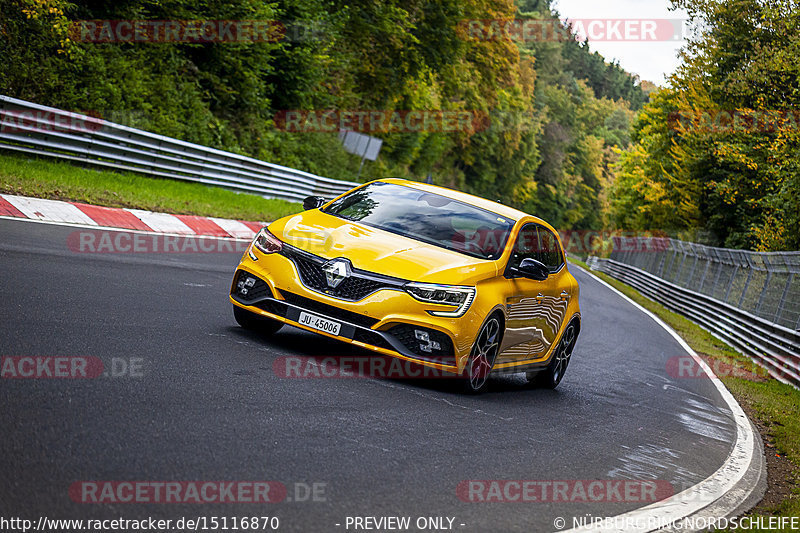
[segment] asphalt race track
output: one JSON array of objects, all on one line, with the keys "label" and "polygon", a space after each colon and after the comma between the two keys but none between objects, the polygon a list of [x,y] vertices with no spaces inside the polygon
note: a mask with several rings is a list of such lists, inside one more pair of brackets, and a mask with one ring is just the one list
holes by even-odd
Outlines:
[{"label": "asphalt race track", "polygon": [[[370,355],[343,344],[287,327],[270,339],[247,332],[235,325],[227,294],[239,253],[149,254],[81,254],[69,250],[66,239],[76,228],[0,219],[0,263],[3,272],[0,305],[0,356],[95,356],[121,375],[88,379],[0,379],[0,473],[0,515],[36,518],[147,518],[278,516],[281,531],[345,531],[347,517],[396,516],[453,518],[454,531],[552,531],[558,516],[570,527],[573,517],[614,515],[643,506],[647,502],[463,502],[456,491],[464,480],[653,480],[670,483],[676,493],[714,473],[730,452],[737,433],[728,409],[710,380],[673,377],[668,370],[670,358],[686,355],[678,343],[654,321],[576,267],[572,269],[580,282],[583,329],[564,381],[556,391],[531,389],[519,375],[494,378],[487,393],[477,397],[462,396],[447,380],[339,379],[294,379],[277,376],[272,365],[279,356]],[[73,502],[68,492],[71,483],[88,480],[137,481],[278,481],[288,488],[287,500],[270,504],[97,504]],[[317,497],[306,494],[317,483]]]}]

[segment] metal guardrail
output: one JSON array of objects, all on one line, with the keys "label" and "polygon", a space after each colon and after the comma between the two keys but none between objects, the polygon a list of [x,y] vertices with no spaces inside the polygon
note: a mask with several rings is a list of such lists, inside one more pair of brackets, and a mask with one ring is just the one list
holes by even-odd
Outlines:
[{"label": "metal guardrail", "polygon": [[712,247],[668,238],[644,237],[613,237],[613,249],[610,258],[616,261],[637,267],[676,285],[708,296],[776,324],[795,330],[800,330],[800,252],[776,252],[764,253]]},{"label": "metal guardrail", "polygon": [[88,165],[166,178],[190,181],[258,194],[267,197],[299,201],[311,194],[331,198],[350,190],[359,183],[327,178],[233,153],[182,141],[84,115],[65,111],[5,96],[0,95],[0,149],[60,159]]},{"label": "metal guardrail", "polygon": [[769,372],[776,380],[800,386],[800,332],[778,325],[739,308],[701,293],[676,285],[640,268],[615,260],[590,257],[587,263],[591,269],[601,271],[635,288],[646,296],[687,317],[750,357]]}]

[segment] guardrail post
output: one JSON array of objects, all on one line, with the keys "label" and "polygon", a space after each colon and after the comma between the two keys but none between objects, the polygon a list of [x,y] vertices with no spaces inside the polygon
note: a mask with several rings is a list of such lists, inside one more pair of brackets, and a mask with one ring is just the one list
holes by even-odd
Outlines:
[{"label": "guardrail post", "polygon": [[789,273],[786,284],[783,291],[773,322],[778,323],[780,319],[783,312],[784,306],[794,277],[794,273]]},{"label": "guardrail post", "polygon": [[721,274],[722,273],[723,263],[715,258],[716,268],[717,268],[712,287],[710,295],[713,296],[716,292]]},{"label": "guardrail post", "polygon": [[709,268],[711,263],[711,259],[707,257],[706,261],[706,265],[701,278],[698,290],[698,292],[702,292],[702,290]]},{"label": "guardrail post", "polygon": [[728,284],[725,297],[725,302],[729,302],[730,294],[733,283],[734,280],[739,270],[740,266],[736,264],[735,263],[733,272]]},{"label": "guardrail post", "polygon": [[650,251],[653,254],[650,262],[648,266],[649,266],[648,270],[651,272],[655,272],[660,261],[661,256],[661,252],[654,249]]},{"label": "guardrail post", "polygon": [[676,285],[683,286],[680,281],[681,277],[681,273],[687,256],[686,251],[682,249],[681,252],[683,255],[680,263],[676,272],[676,276],[673,280]]},{"label": "guardrail post", "polygon": [[[629,264],[632,260],[632,257],[633,251],[629,248],[625,250],[623,257],[625,262]],[[626,243],[626,247],[628,246]]]},{"label": "guardrail post", "polygon": [[664,275],[664,279],[669,279],[668,276],[672,269],[675,259],[677,255],[677,252],[673,246],[671,245],[672,256],[670,260],[669,266],[665,269]]},{"label": "guardrail post", "polygon": [[693,279],[694,274],[699,258],[699,256],[695,250],[694,252],[695,254],[693,263],[688,276],[687,275],[686,285],[684,285],[688,288],[691,288],[691,283]]},{"label": "guardrail post", "polygon": [[753,267],[749,263],[748,259],[748,273],[744,288],[740,297],[737,307],[741,309],[743,305],[745,296],[749,287],[752,277],[753,271]]},{"label": "guardrail post", "polygon": [[659,259],[659,263],[654,274],[662,278],[664,266],[666,262],[667,250],[665,250],[660,253]]},{"label": "guardrail post", "polygon": [[767,269],[767,276],[762,290],[755,310],[755,314],[759,314],[770,282],[772,275],[772,271]]},{"label": "guardrail post", "polygon": [[764,268],[767,272],[767,276],[765,281],[761,292],[758,299],[754,313],[758,316],[762,316],[761,313],[762,306],[774,271],[774,266],[771,264],[769,255],[764,255],[760,257],[762,258],[764,264]]}]

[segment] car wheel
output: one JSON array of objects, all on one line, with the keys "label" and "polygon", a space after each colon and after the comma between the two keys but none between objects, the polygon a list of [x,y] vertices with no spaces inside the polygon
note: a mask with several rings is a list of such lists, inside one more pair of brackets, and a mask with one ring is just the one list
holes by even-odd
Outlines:
[{"label": "car wheel", "polygon": [[528,381],[537,386],[551,389],[555,389],[562,380],[568,366],[575,343],[577,339],[577,330],[574,323],[570,323],[565,330],[552,358],[550,362],[546,368],[540,372],[527,374]]},{"label": "car wheel", "polygon": [[481,392],[486,388],[486,384],[498,353],[501,336],[500,322],[496,316],[492,316],[483,325],[474,344],[464,372],[464,388],[467,393],[476,394]]},{"label": "car wheel", "polygon": [[276,332],[282,327],[283,323],[248,311],[234,304],[233,309],[235,319],[240,326],[246,329],[267,335],[270,335]]}]

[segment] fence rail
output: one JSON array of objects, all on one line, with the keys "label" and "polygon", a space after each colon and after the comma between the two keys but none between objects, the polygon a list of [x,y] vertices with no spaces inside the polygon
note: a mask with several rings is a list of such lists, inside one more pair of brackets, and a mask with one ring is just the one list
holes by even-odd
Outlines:
[{"label": "fence rail", "polygon": [[190,181],[292,201],[300,201],[308,195],[317,195],[330,198],[340,195],[353,187],[358,183],[327,178],[233,153],[182,141],[92,117],[48,107],[9,97],[0,95],[0,149],[60,159],[88,165],[160,177]]},{"label": "fence rail", "polygon": [[637,267],[676,285],[710,297],[778,325],[795,330],[800,330],[800,252],[777,252],[763,253],[712,247],[668,238],[642,237],[614,237],[611,258],[616,261]]},{"label": "fence rail", "polygon": [[[701,265],[697,245],[686,247],[688,243],[666,239],[654,243],[650,238],[647,242],[627,243],[615,242],[615,251],[610,259],[588,258],[590,268],[604,272],[628,284],[673,311],[683,314],[730,344],[762,366],[775,378],[796,386],[800,386],[800,332],[753,313],[741,305],[750,301],[748,295],[751,286],[757,286],[759,295],[752,297],[762,301],[762,305],[755,303],[755,308],[763,310],[763,301],[770,293],[770,280],[754,283],[757,269],[776,264],[774,254],[754,254],[771,257],[774,262],[753,263],[752,252],[745,252],[728,255],[717,253],[721,250],[704,247],[707,258],[737,258],[740,262],[725,266],[749,270],[741,287],[731,287],[735,282],[734,276],[710,282],[705,294],[697,290],[707,286],[704,279],[721,277],[723,270],[712,266],[710,259]],[[790,280],[781,293],[785,305],[792,285]],[[789,266],[788,276],[797,273]],[[725,294],[725,300],[716,298],[717,294]],[[705,272],[699,276],[693,273],[699,269]],[[668,265],[680,261],[682,266]],[[661,277],[664,272],[671,278]],[[781,317],[781,313],[769,315]],[[681,253],[691,249],[689,254]],[[771,276],[764,274],[765,279]]]}]

